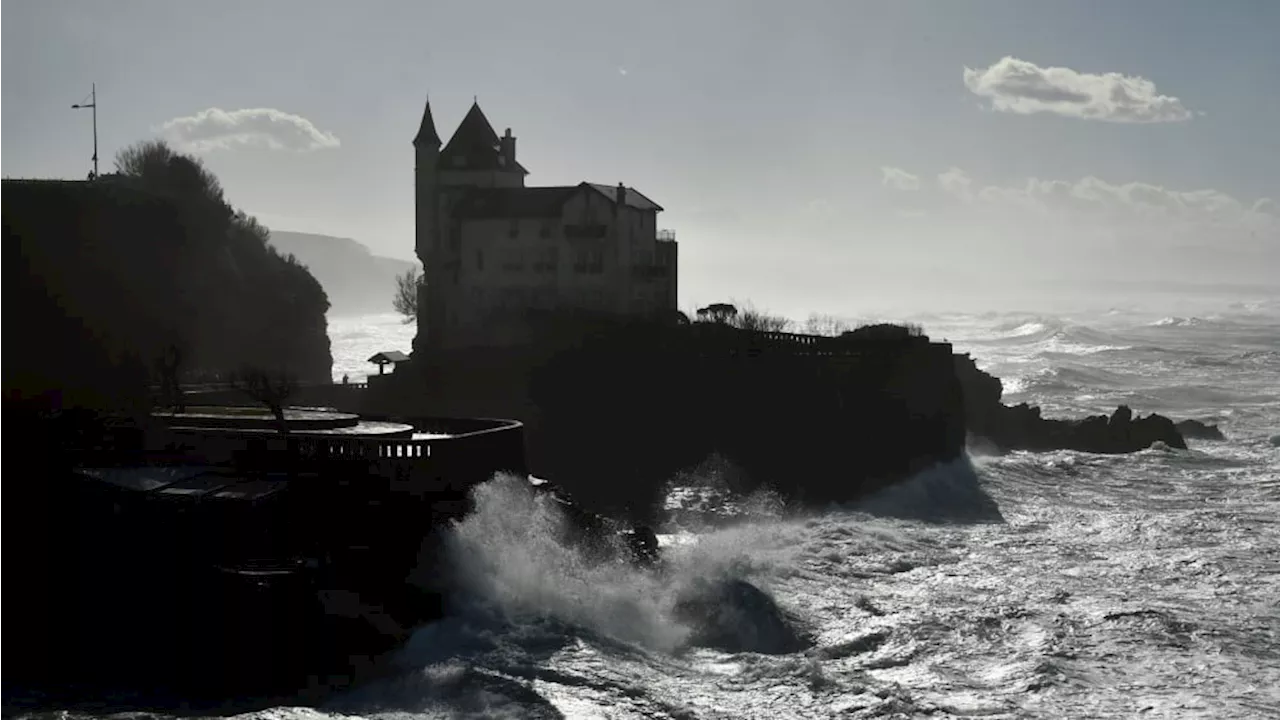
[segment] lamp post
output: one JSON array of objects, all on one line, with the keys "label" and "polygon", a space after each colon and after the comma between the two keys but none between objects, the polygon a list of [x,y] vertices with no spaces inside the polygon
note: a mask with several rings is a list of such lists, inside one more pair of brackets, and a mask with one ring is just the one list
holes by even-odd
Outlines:
[{"label": "lamp post", "polygon": [[93,140],[93,145],[94,149],[92,158],[94,167],[92,176],[95,180],[98,176],[98,146],[96,120],[96,82],[92,86],[90,102],[88,103],[73,104],[71,109],[83,109],[88,108],[92,110]]}]

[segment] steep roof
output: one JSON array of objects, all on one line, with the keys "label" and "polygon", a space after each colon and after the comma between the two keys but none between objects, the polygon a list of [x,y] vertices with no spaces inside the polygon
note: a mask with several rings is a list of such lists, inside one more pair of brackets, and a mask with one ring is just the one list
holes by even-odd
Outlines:
[{"label": "steep roof", "polygon": [[[624,201],[627,206],[645,211],[660,211],[664,209],[633,188],[626,187],[624,191]],[[592,183],[583,183],[604,195],[612,202],[617,202],[618,186],[614,186]]]},{"label": "steep roof", "polygon": [[[565,186],[498,188],[469,188],[459,199],[453,210],[453,215],[461,219],[528,218],[560,217],[564,203],[579,191],[587,190],[600,193],[612,202],[616,202],[618,187],[583,182],[577,185]],[[625,188],[625,201],[628,206],[644,211],[662,211],[661,207],[633,188]]]},{"label": "steep roof", "polygon": [[379,364],[394,363],[404,362],[410,360],[409,356],[402,352],[398,351],[382,351],[369,358],[367,362]]},{"label": "steep roof", "polygon": [[429,98],[425,104],[419,131],[413,140],[414,146],[425,145],[432,145],[438,148],[441,142],[436,130],[431,110]]},{"label": "steep roof", "polygon": [[542,187],[488,188],[473,188],[466,191],[453,209],[453,216],[464,219],[517,218],[534,218],[559,217],[565,202],[579,190],[582,186],[547,186]]},{"label": "steep roof", "polygon": [[500,163],[500,139],[476,102],[470,109],[449,141],[440,154],[440,167],[445,170],[454,169],[512,171],[528,174],[528,171],[517,162],[513,168]]}]

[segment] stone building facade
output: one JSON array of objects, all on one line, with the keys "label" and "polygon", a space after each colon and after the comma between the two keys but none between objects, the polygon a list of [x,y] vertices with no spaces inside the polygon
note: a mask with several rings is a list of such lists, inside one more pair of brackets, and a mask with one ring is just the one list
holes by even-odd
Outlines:
[{"label": "stone building facade", "polygon": [[420,292],[414,353],[523,344],[534,339],[530,317],[535,313],[573,310],[626,315],[649,315],[677,309],[677,247],[673,232],[656,227],[661,207],[634,188],[583,182],[576,185],[535,187],[524,184],[528,172],[519,162],[510,128],[499,138],[478,105],[474,103],[450,140],[442,146],[428,101],[414,145],[415,152],[416,252],[423,265],[425,282]]}]

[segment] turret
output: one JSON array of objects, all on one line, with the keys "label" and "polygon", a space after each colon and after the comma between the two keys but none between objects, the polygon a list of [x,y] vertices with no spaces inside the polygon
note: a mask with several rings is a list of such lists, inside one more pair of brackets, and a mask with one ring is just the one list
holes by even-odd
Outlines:
[{"label": "turret", "polygon": [[424,269],[425,284],[419,287],[417,329],[413,345],[415,353],[426,346],[429,325],[426,313],[435,306],[427,300],[427,288],[438,281],[435,276],[442,264],[434,261],[433,254],[438,246],[437,240],[440,230],[438,183],[438,170],[441,141],[436,131],[429,101],[425,105],[418,133],[413,140],[415,155],[415,252]]}]

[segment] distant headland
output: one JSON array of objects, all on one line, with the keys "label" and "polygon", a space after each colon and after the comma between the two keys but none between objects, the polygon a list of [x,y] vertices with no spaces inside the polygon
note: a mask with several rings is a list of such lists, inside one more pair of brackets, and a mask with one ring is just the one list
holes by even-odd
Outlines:
[{"label": "distant headland", "polygon": [[417,264],[409,261],[375,255],[363,244],[353,239],[320,234],[285,231],[272,228],[270,232],[270,243],[283,255],[292,255],[319,281],[330,301],[330,315],[357,315],[393,312],[392,291],[397,277],[417,268]]}]

